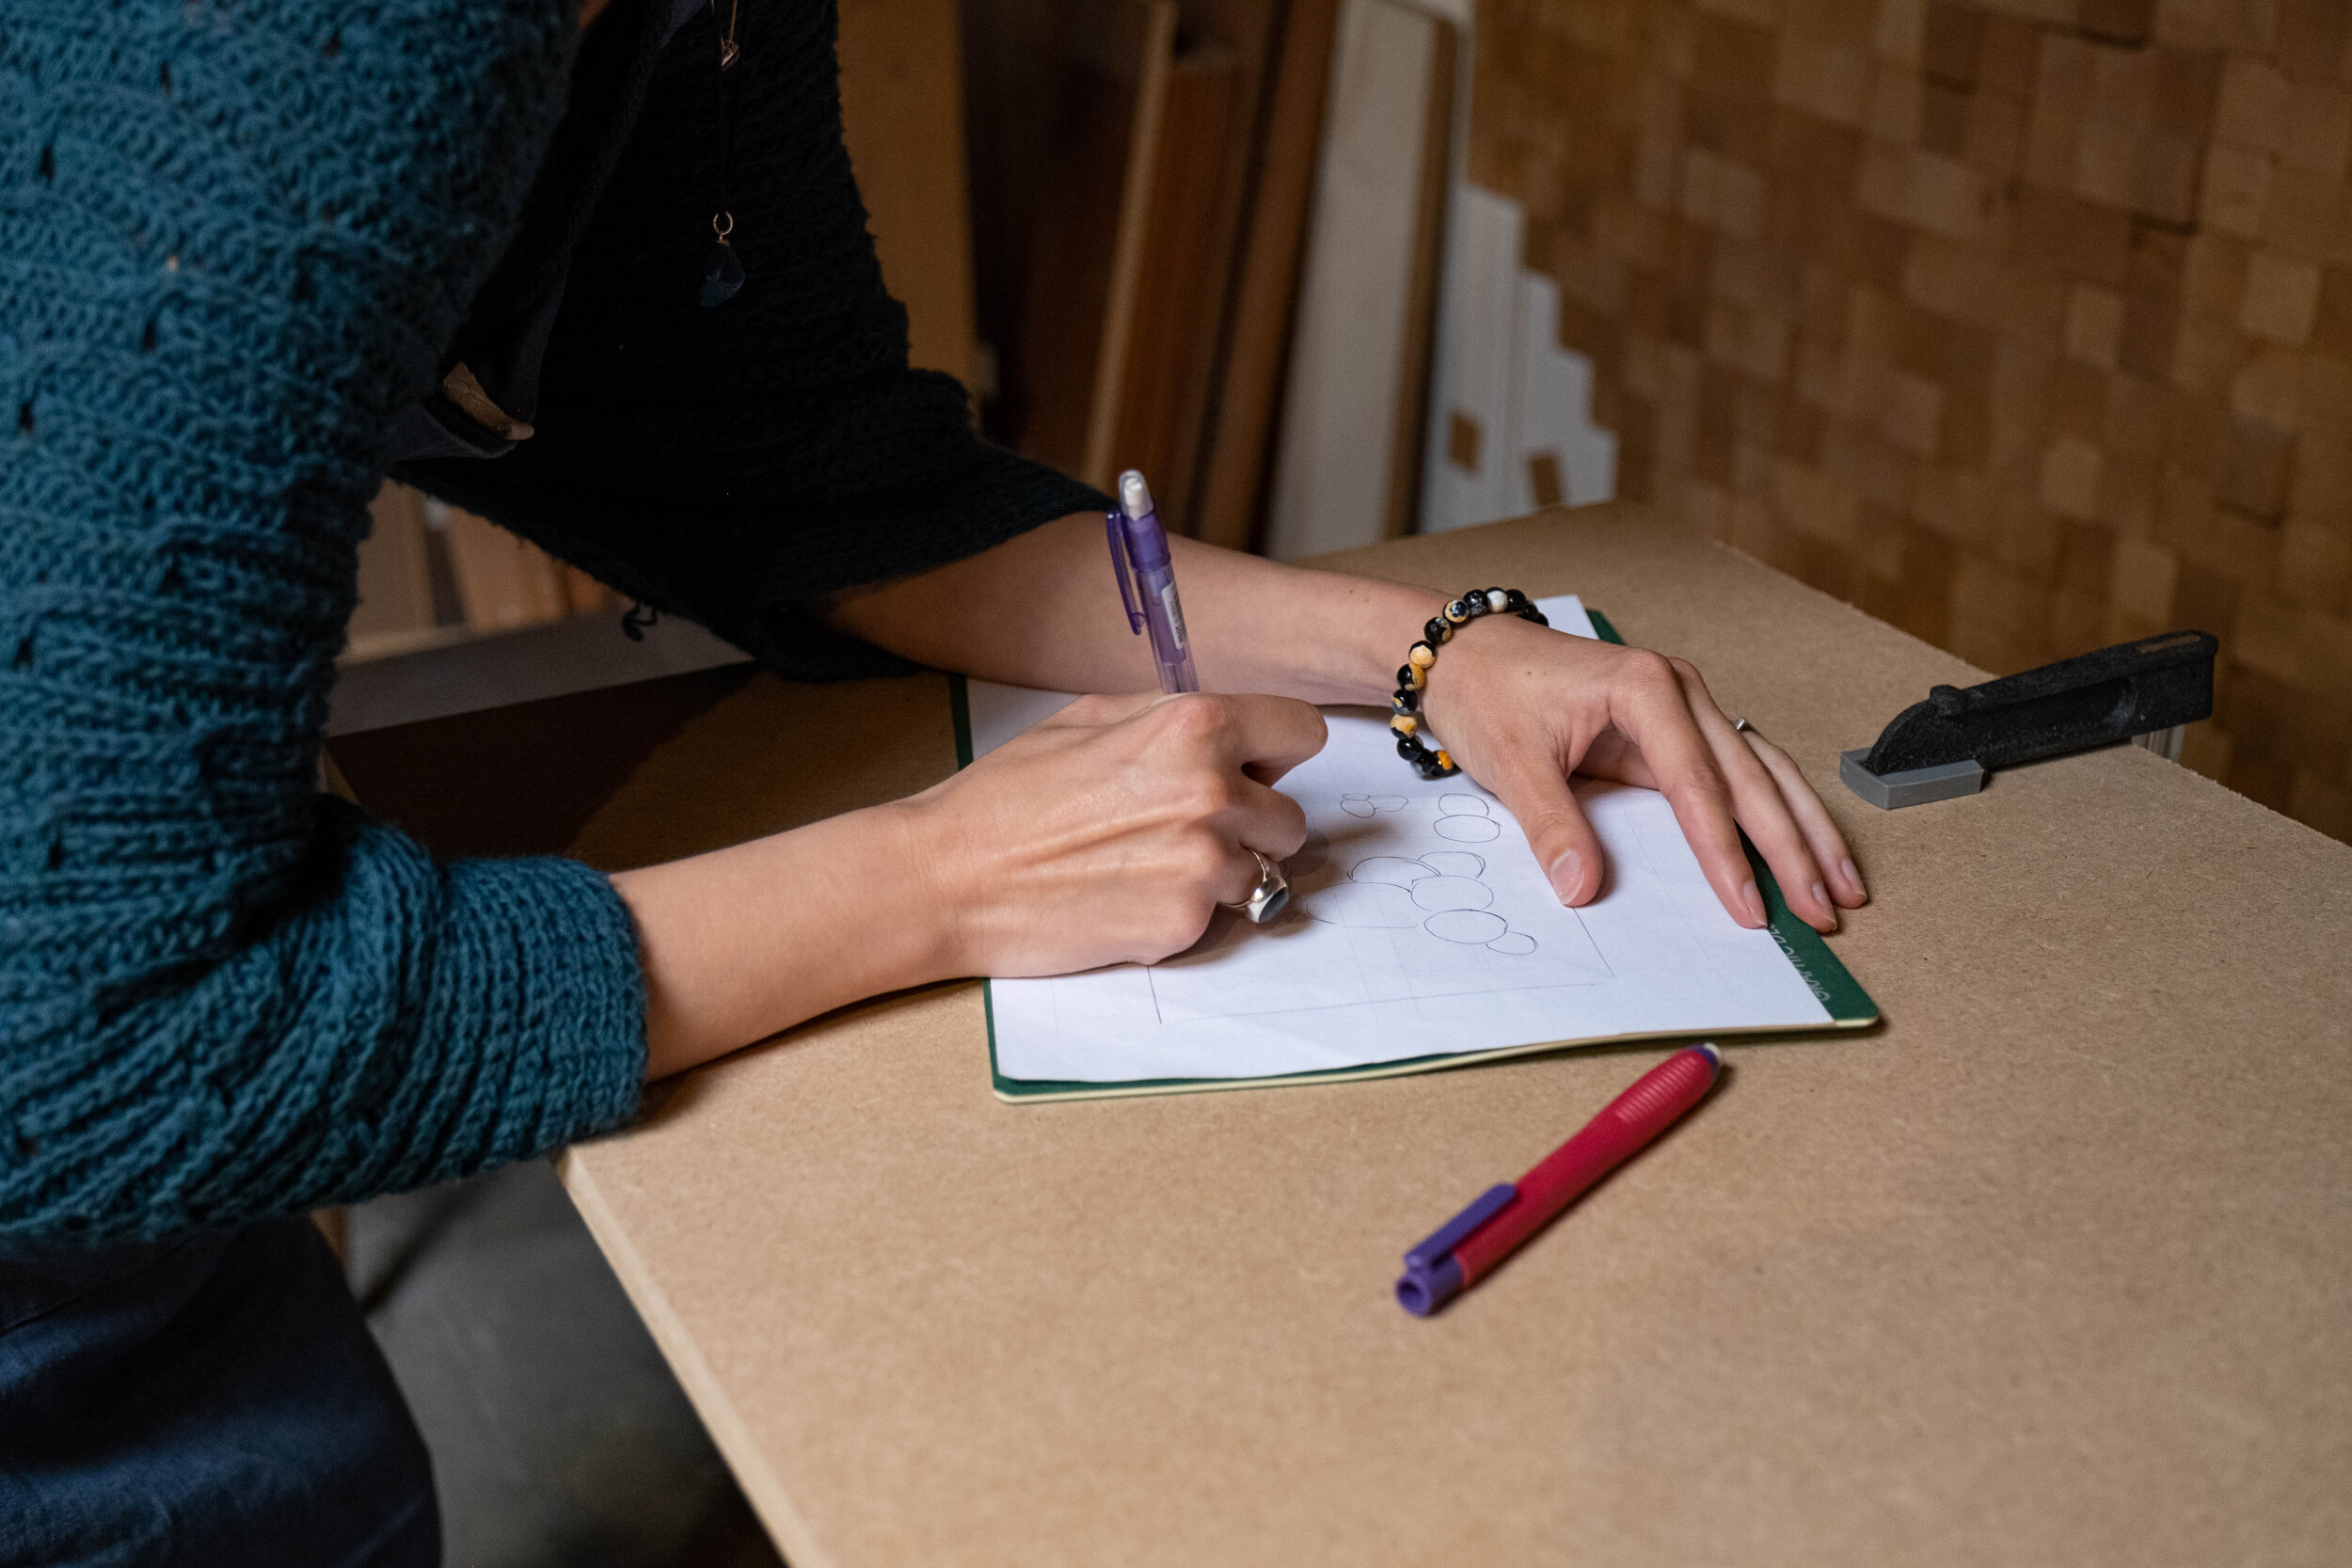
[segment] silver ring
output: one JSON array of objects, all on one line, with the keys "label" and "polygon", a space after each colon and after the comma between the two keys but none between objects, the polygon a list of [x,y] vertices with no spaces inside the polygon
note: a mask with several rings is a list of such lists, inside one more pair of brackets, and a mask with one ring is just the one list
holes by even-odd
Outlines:
[{"label": "silver ring", "polygon": [[1277,918],[1287,905],[1289,891],[1287,881],[1279,864],[1262,852],[1251,849],[1260,868],[1260,879],[1247,900],[1225,906],[1243,911],[1253,924],[1264,925]]},{"label": "silver ring", "polygon": [[1748,731],[1751,727],[1748,720],[1743,717],[1732,722],[1735,733]]}]

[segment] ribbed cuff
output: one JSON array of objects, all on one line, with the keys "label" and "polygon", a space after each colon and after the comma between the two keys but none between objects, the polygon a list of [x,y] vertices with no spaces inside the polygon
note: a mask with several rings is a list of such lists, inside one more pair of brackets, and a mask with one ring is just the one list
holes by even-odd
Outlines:
[{"label": "ribbed cuff", "polygon": [[536,1155],[626,1123],[636,1111],[646,1059],[644,984],[634,927],[626,907],[605,876],[575,861],[543,858],[507,861],[458,861],[441,866],[442,897],[423,993],[419,1046],[443,1062],[449,1077],[418,1107],[426,1180],[444,1180]]}]

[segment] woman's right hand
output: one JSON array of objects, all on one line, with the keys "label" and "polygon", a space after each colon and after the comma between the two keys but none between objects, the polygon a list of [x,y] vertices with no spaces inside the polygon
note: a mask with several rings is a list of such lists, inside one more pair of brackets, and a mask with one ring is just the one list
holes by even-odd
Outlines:
[{"label": "woman's right hand", "polygon": [[618,873],[612,879],[636,924],[647,995],[647,1077],[660,1078],[763,1038],[823,1012],[894,990],[956,976],[1064,974],[1124,960],[1155,961],[1192,944],[1205,929],[1216,903],[1246,899],[1260,875],[1251,848],[1279,859],[1296,853],[1306,834],[1302,809],[1269,785],[1325,744],[1325,721],[1311,705],[1282,697],[1197,695],[1085,697],[925,793],[701,855]]},{"label": "woman's right hand", "polygon": [[1306,831],[1303,810],[1270,785],[1324,747],[1327,725],[1313,705],[1279,696],[1084,696],[942,784],[904,802],[919,877],[930,888],[952,973],[1009,976],[1070,973],[1121,961],[1154,962],[1191,945],[1205,930],[1216,904],[1246,900],[1260,879],[1253,849],[1279,862],[1300,849]]}]

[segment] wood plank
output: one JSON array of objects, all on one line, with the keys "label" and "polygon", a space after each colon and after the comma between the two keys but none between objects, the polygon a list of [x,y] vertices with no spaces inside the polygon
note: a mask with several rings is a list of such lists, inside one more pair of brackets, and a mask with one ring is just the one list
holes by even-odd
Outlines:
[{"label": "wood plank", "polygon": [[387,483],[371,504],[371,532],[358,547],[358,605],[348,625],[348,657],[364,658],[388,649],[406,646],[435,631],[435,613],[429,551],[421,495],[406,486]]},{"label": "wood plank", "polygon": [[1089,413],[1086,444],[1076,475],[1086,483],[1106,490],[1113,479],[1114,452],[1144,269],[1169,71],[1173,61],[1177,10],[1173,0],[1151,0],[1146,7],[1137,83],[1132,96],[1130,124],[1117,224],[1111,242],[1109,270]]},{"label": "wood plank", "polygon": [[1435,287],[1435,268],[1422,265],[1429,237],[1425,190],[1432,95],[1445,90],[1437,74],[1447,24],[1389,0],[1346,0],[1338,40],[1266,529],[1267,553],[1285,558],[1372,542],[1388,534],[1396,513],[1397,467],[1413,465],[1421,433],[1415,417],[1406,453],[1391,450],[1407,404],[1419,404],[1428,313],[1416,301],[1415,289]]},{"label": "wood plank", "polygon": [[840,0],[838,45],[843,129],[888,288],[908,309],[912,363],[971,381],[974,333],[973,261],[959,8],[955,0]]},{"label": "wood plank", "polygon": [[1230,337],[1219,380],[1193,516],[1195,535],[1230,548],[1248,548],[1256,538],[1311,199],[1341,0],[1293,0],[1287,13],[1236,284]]},{"label": "wood plank", "polygon": [[1176,56],[1168,69],[1138,277],[1129,312],[1130,335],[1114,409],[1104,483],[1130,467],[1146,472],[1166,523],[1185,531],[1193,503],[1193,480],[1216,350],[1228,271],[1232,144],[1248,129],[1240,102],[1241,75],[1232,50],[1203,47]]},{"label": "wood plank", "polygon": [[453,507],[447,511],[447,539],[468,627],[476,633],[501,631],[564,618],[571,613],[561,564],[524,539],[476,515]]},{"label": "wood plank", "polygon": [[1422,160],[1416,190],[1417,206],[1406,293],[1406,314],[1394,414],[1389,440],[1389,484],[1383,536],[1395,537],[1415,531],[1419,513],[1422,458],[1432,368],[1435,316],[1442,259],[1447,189],[1450,182],[1457,62],[1456,29],[1441,22],[1434,30],[1422,137]]},{"label": "wood plank", "polygon": [[[1130,180],[1131,148],[1136,135],[1147,71],[1163,71],[1174,15],[1117,3],[1088,8],[1060,51],[1065,60],[1052,127],[1035,159],[1057,176],[1038,196],[1036,227],[1029,257],[1015,367],[1021,404],[1017,438],[1022,451],[1076,475],[1085,473],[1098,409],[1098,388],[1105,360],[1125,210],[1131,198],[1139,207],[1148,193],[1140,176]],[[1127,256],[1130,269],[1140,267],[1140,227]]]}]

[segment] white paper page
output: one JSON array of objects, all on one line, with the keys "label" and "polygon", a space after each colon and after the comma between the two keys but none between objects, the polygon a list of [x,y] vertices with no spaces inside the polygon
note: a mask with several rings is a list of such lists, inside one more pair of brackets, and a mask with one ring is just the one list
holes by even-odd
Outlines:
[{"label": "white paper page", "polygon": [[[1827,1025],[1830,1016],[1767,931],[1740,928],[1719,905],[1661,795],[1581,780],[1576,791],[1606,851],[1610,873],[1601,896],[1579,911],[1561,906],[1511,814],[1466,776],[1425,784],[1396,754],[1385,712],[1328,709],[1329,744],[1279,785],[1306,810],[1309,845],[1287,863],[1294,891],[1289,910],[1267,927],[1220,910],[1199,945],[1155,966],[1124,965],[1071,976],[991,981],[998,1071],[1011,1079],[1107,1083],[1157,1078],[1248,1078],[1360,1067],[1413,1057],[1625,1035]],[[1073,699],[974,681],[967,688],[975,753],[983,754]],[[1558,630],[1594,635],[1581,602],[1569,595],[1538,602]]]}]

